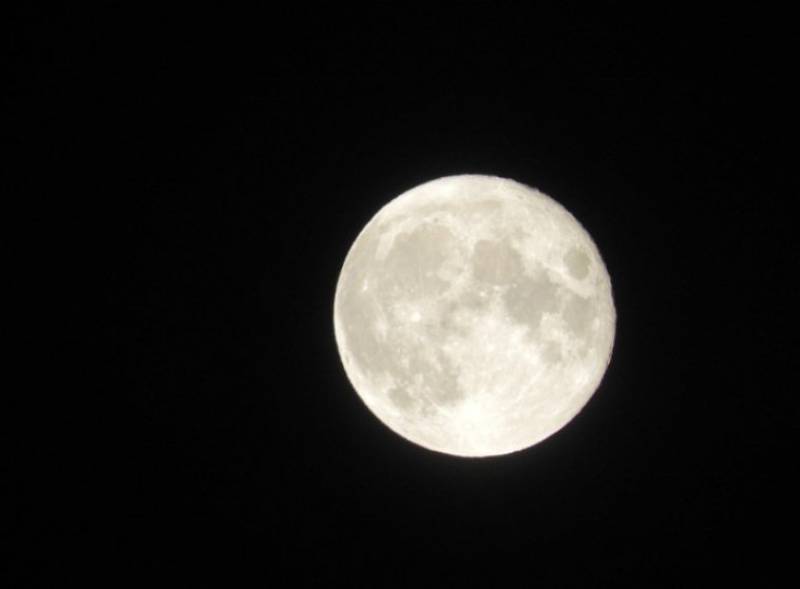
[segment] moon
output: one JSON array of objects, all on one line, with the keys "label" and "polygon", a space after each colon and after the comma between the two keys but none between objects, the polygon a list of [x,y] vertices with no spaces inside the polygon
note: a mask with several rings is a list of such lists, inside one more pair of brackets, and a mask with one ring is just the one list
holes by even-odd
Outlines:
[{"label": "moon", "polygon": [[387,427],[409,441],[431,450],[467,458],[507,454],[533,446],[563,428],[591,400],[609,364],[615,335],[616,315],[609,275],[595,243],[579,222],[555,200],[535,189],[509,179],[483,175],[457,175],[432,180],[403,193],[381,208],[360,232],[343,262],[334,297],[334,329],[337,346],[347,377],[366,406]]}]

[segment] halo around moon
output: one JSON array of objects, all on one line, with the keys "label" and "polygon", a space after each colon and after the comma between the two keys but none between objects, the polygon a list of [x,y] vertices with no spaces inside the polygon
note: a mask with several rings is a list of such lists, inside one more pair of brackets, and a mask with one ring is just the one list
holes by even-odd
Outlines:
[{"label": "halo around moon", "polygon": [[334,304],[335,337],[346,374],[363,402],[387,427],[413,443],[443,453],[472,457],[506,454],[532,446],[564,427],[587,403],[599,385],[609,363],[615,335],[616,315],[609,276],[596,245],[581,224],[561,205],[539,191],[509,179],[479,175],[443,177],[415,187],[386,204],[365,226],[348,252],[338,280]]}]

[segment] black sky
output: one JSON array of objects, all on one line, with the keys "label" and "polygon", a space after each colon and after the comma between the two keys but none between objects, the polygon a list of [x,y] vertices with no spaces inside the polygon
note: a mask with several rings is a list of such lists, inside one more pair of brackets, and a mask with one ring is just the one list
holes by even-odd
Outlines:
[{"label": "black sky", "polygon": [[[628,10],[613,2],[591,11],[535,7],[505,11],[480,3],[445,15],[398,6],[395,10],[300,8],[170,14],[119,9],[88,13],[31,13],[14,23],[8,112],[20,128],[11,135],[17,156],[38,170],[10,183],[42,231],[30,248],[47,259],[49,287],[36,290],[35,303],[52,315],[49,340],[74,354],[52,406],[68,405],[67,434],[45,429],[24,461],[37,476],[14,508],[24,539],[16,563],[25,576],[46,577],[221,579],[234,575],[280,586],[502,585],[514,576],[531,585],[685,586],[698,579],[763,578],[788,563],[788,548],[775,540],[797,515],[788,505],[796,462],[790,455],[797,414],[787,408],[792,386],[777,378],[790,342],[773,331],[789,320],[785,256],[796,250],[781,227],[789,211],[775,148],[789,128],[783,82],[789,72],[780,15],[686,12],[666,7]],[[594,399],[566,429],[526,452],[484,460],[464,460],[422,450],[385,429],[358,400],[340,365],[332,330],[332,299],[340,265],[360,229],[387,200],[426,180],[460,173],[496,174],[534,186],[562,202],[591,232],[608,266],[619,314],[611,367]]]}]

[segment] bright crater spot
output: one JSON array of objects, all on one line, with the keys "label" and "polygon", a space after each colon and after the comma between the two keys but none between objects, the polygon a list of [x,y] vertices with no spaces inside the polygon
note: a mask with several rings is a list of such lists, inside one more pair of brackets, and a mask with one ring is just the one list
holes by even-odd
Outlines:
[{"label": "bright crater spot", "polygon": [[610,359],[614,339],[616,316],[608,272],[591,237],[571,214],[548,196],[512,180],[478,175],[444,177],[416,187],[388,203],[366,225],[349,251],[339,277],[334,304],[335,336],[348,378],[369,409],[392,430],[422,447],[459,456],[483,456],[504,454],[527,448],[563,428],[585,405],[599,385]]}]

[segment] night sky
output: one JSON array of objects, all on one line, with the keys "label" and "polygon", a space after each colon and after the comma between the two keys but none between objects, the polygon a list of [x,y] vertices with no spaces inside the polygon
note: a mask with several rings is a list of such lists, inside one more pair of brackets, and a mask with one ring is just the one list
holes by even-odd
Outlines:
[{"label": "night sky", "polygon": [[[698,580],[765,579],[788,564],[790,543],[777,542],[780,530],[796,521],[792,487],[797,413],[787,407],[795,385],[780,380],[790,339],[773,331],[791,318],[784,255],[797,251],[780,225],[787,216],[779,165],[771,155],[785,128],[785,32],[766,14],[679,14],[671,7],[625,10],[613,2],[596,9],[497,11],[490,3],[477,3],[445,15],[398,5],[394,10],[272,8],[250,13],[199,11],[168,15],[120,8],[83,14],[34,12],[14,23],[9,110],[24,124],[11,137],[21,158],[34,158],[40,172],[14,185],[44,224],[61,227],[35,242],[55,268],[38,294],[45,309],[57,292],[60,304],[51,341],[76,354],[55,395],[72,410],[64,435],[40,434],[26,462],[39,478],[21,493],[14,517],[24,539],[13,559],[20,574],[34,578],[192,581],[241,578],[260,585],[369,587],[398,586],[689,586]],[[487,459],[463,459],[424,450],[393,434],[368,411],[349,384],[337,354],[332,319],[334,289],[345,255],[363,225],[389,200],[423,181],[466,172],[512,177],[554,197],[580,220],[598,245],[611,277],[619,322],[611,364],[594,398],[566,428],[528,451]]]}]

